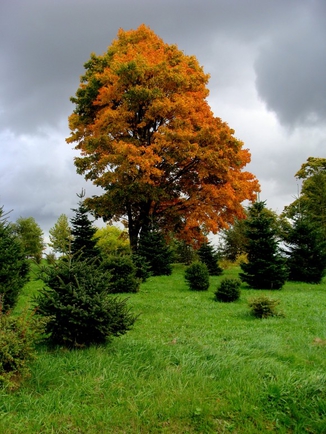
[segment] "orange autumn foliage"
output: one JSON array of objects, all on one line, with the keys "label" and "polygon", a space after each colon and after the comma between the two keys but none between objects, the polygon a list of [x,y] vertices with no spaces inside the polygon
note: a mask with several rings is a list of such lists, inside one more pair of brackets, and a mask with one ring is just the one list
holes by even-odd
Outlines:
[{"label": "orange autumn foliage", "polygon": [[104,189],[103,195],[89,198],[87,202],[96,215],[108,220],[127,219],[131,248],[136,249],[139,232],[151,223],[155,223],[167,233],[171,230],[178,237],[191,242],[201,242],[208,232],[216,232],[232,223],[234,219],[244,217],[242,202],[246,200],[254,200],[259,188],[258,180],[250,173],[242,170],[250,161],[250,154],[241,141],[237,140],[232,129],[213,114],[207,102],[208,90],[206,86],[209,78],[194,56],[187,56],[174,45],[168,45],[146,26],[142,24],[137,30],[121,31],[106,52],[100,56],[93,54],[85,66],[86,71],[81,80],[80,86],[72,100],[76,107],[69,119],[71,135],[66,142],[74,143],[81,156],[75,159],[76,171]]}]

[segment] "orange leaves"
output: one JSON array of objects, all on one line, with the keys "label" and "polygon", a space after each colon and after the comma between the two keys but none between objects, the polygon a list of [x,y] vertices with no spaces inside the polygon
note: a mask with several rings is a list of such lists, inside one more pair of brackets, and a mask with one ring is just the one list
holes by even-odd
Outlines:
[{"label": "orange leaves", "polygon": [[66,142],[75,143],[82,156],[74,161],[78,171],[106,191],[103,195],[88,202],[105,218],[105,202],[109,208],[107,214],[116,218],[128,217],[130,233],[138,235],[140,228],[149,221],[156,221],[163,229],[176,231],[188,239],[190,233],[200,240],[204,231],[217,231],[243,214],[241,202],[246,199],[252,200],[259,189],[258,181],[251,173],[241,171],[250,160],[250,154],[234,136],[234,132],[218,118],[215,118],[206,100],[208,93],[206,86],[209,76],[205,73],[194,56],[187,56],[174,45],[168,45],[143,24],[136,30],[120,31],[107,52],[100,56],[92,55],[90,61],[85,64],[86,72],[82,78],[80,87],[72,100],[77,106],[69,121],[71,135]]},{"label": "orange leaves", "polygon": [[139,181],[146,184],[155,184],[151,178],[161,176],[161,171],[156,167],[160,160],[159,156],[153,153],[153,150],[144,146],[139,147],[132,144],[129,144],[121,141],[116,148],[114,165],[119,165],[119,170],[115,173],[126,173],[135,181]]}]

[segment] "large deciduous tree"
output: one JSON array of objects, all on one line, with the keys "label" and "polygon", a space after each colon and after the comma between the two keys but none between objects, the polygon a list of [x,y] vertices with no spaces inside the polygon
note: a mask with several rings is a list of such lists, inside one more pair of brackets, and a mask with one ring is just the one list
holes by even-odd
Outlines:
[{"label": "large deciduous tree", "polygon": [[259,189],[258,181],[252,174],[242,170],[250,161],[250,153],[243,147],[243,143],[234,137],[234,131],[212,113],[207,101],[209,91],[206,87],[209,78],[194,56],[187,56],[174,45],[168,45],[146,26],[142,24],[137,30],[121,31],[103,56],[92,54],[90,59],[85,65],[86,73],[82,76],[80,86],[72,100],[76,107],[69,119],[71,135],[66,142],[73,143],[82,156],[75,158],[77,172],[104,190],[104,194],[87,199],[87,204],[97,215],[109,221],[127,218],[131,248],[136,251],[140,232],[154,224],[164,231],[173,231],[180,239],[203,241],[204,235],[210,231],[215,232],[233,222],[234,217],[244,217],[242,202],[247,199],[252,200]]}]

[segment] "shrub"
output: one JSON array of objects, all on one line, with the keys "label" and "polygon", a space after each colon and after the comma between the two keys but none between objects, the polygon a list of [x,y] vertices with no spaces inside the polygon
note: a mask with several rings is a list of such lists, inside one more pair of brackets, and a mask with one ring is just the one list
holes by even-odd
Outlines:
[{"label": "shrub", "polygon": [[241,281],[238,279],[228,278],[224,278],[221,282],[216,291],[215,294],[217,300],[223,302],[232,302],[238,300],[240,297],[241,290],[240,289]]},{"label": "shrub", "polygon": [[140,283],[139,279],[136,277],[136,273],[137,269],[130,255],[126,255],[124,256],[112,256],[105,260],[101,265],[102,270],[107,272],[111,275],[110,281],[108,285],[108,291],[111,293],[133,293],[138,292]]},{"label": "shrub", "polygon": [[277,312],[276,308],[280,303],[279,299],[275,299],[265,296],[261,296],[251,299],[249,302],[249,306],[253,315],[258,318],[266,318],[272,316],[280,316],[280,312]]},{"label": "shrub", "polygon": [[126,301],[108,294],[110,276],[91,263],[84,261],[59,261],[53,266],[48,266],[42,269],[41,276],[46,285],[35,299],[37,314],[49,318],[46,325],[47,341],[54,345],[62,345],[68,347],[80,347],[103,343],[110,340],[115,336],[123,335],[132,327],[136,318],[130,312],[126,305]]},{"label": "shrub", "polygon": [[16,388],[21,377],[28,375],[29,370],[28,367],[29,362],[35,358],[35,344],[39,341],[45,325],[44,321],[38,320],[33,314],[26,315],[14,316],[9,312],[3,313],[0,305],[0,386],[6,386],[12,388]]},{"label": "shrub", "polygon": [[243,263],[247,263],[248,261],[247,256],[244,252],[243,254],[239,254],[234,261],[232,259],[232,261],[226,257],[222,257],[219,261],[219,263],[220,267],[224,270],[229,269],[233,267],[238,267]]},{"label": "shrub", "polygon": [[187,267],[185,271],[185,280],[187,281],[188,285],[191,290],[201,291],[208,290],[209,286],[209,273],[206,264],[199,262],[195,262]]}]

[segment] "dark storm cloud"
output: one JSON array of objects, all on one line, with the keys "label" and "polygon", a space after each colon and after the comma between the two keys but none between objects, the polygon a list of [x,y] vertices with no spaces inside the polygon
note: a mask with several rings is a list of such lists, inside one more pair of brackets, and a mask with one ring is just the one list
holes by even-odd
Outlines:
[{"label": "dark storm cloud", "polygon": [[[76,175],[73,160],[75,154],[65,140],[68,135],[67,118],[74,108],[68,99],[76,92],[84,63],[89,59],[91,51],[101,55],[116,36],[119,28],[136,29],[142,22],[149,26],[167,43],[175,44],[187,54],[196,56],[206,72],[211,74],[209,102],[216,115],[227,121],[252,154],[252,162],[248,169],[257,176],[263,187],[262,197],[280,211],[287,198],[296,193],[294,174],[309,155],[324,156],[325,129],[319,121],[325,118],[325,88],[324,84],[326,51],[325,0],[84,0],[0,0],[0,207],[3,203],[6,210],[13,209],[12,218],[33,216],[45,231],[52,226],[61,213],[70,214],[78,199],[75,195],[85,188],[88,196],[95,194],[93,186],[87,184],[81,176]],[[286,126],[296,126],[290,133],[279,125],[277,118]],[[265,105],[271,112],[267,114]]]},{"label": "dark storm cloud", "polygon": [[[104,1],[68,0],[54,1],[34,0],[2,0],[0,8],[1,26],[0,52],[2,68],[0,72],[0,107],[1,113],[0,124],[18,132],[36,132],[41,125],[54,125],[73,108],[69,101],[69,97],[74,94],[83,70],[82,66],[92,51],[100,54],[106,50],[120,27],[127,29],[138,27],[143,21],[169,43],[176,43],[188,54],[195,54],[201,62],[212,66],[206,72],[212,72],[212,85],[218,85],[219,69],[222,76],[224,67],[219,67],[219,59],[236,59],[237,51],[234,44],[229,45],[233,39],[254,43],[271,30],[276,24],[283,28],[287,22],[294,1],[252,1],[208,0],[204,1],[192,0],[145,0],[141,1],[121,0]],[[266,83],[267,77],[263,69],[261,82]],[[262,96],[269,92],[262,90]]]},{"label": "dark storm cloud", "polygon": [[293,9],[292,17],[287,26],[276,31],[274,36],[261,49],[256,62],[257,88],[261,98],[265,101],[268,108],[276,113],[281,122],[286,125],[295,126],[305,123],[312,124],[325,121],[326,113],[326,87],[325,83],[326,71],[326,1],[312,1]]},{"label": "dark storm cloud", "polygon": [[2,124],[18,132],[33,132],[43,125],[55,125],[72,107],[68,100],[71,94],[77,87],[83,64],[87,59],[86,53],[100,47],[94,42],[98,39],[104,41],[100,49],[104,49],[108,31],[107,27],[88,26],[90,17],[87,10],[90,6],[82,13],[83,2],[66,3],[61,1],[46,2],[42,1],[17,1],[2,3],[2,29],[1,48],[2,68],[0,73],[1,81],[0,89],[2,116]]}]

